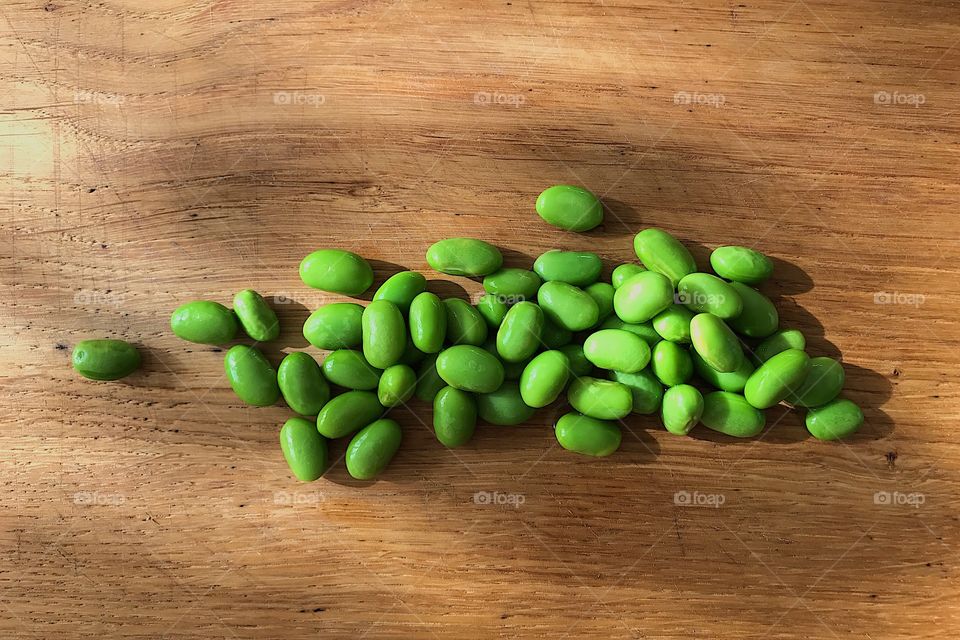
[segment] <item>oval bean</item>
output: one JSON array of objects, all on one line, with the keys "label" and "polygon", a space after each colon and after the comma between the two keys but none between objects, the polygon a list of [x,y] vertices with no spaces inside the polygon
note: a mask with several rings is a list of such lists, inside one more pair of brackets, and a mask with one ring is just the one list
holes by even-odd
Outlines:
[{"label": "oval bean", "polygon": [[360,351],[343,349],[334,351],[328,354],[322,363],[322,371],[329,382],[344,388],[356,390],[371,390],[377,388],[381,377],[381,370],[372,366]]},{"label": "oval bean", "polygon": [[613,269],[611,276],[611,283],[614,288],[618,288],[629,278],[641,272],[646,270],[643,266],[633,263],[625,263],[619,265]]},{"label": "oval bean", "polygon": [[321,369],[314,358],[305,352],[293,352],[284,357],[277,370],[277,382],[282,395],[288,406],[297,413],[304,416],[316,416],[319,411],[330,398],[330,389]]},{"label": "oval bean", "polygon": [[497,352],[504,361],[511,362],[520,362],[528,359],[537,351],[540,341],[544,318],[542,310],[537,304],[530,302],[520,302],[509,309],[496,335]]},{"label": "oval bean", "polygon": [[584,287],[597,281],[602,269],[602,263],[599,257],[595,253],[583,251],[565,251],[554,249],[541,254],[534,262],[533,269],[544,281],[564,282],[579,287]]},{"label": "oval bean", "polygon": [[234,313],[226,307],[216,302],[210,301],[192,301],[178,307],[171,316],[170,325],[174,334],[180,338],[195,343],[217,345],[233,341],[239,329],[239,323]]},{"label": "oval bean", "polygon": [[810,359],[804,351],[793,349],[789,349],[772,357],[758,368],[754,372],[747,381],[744,390],[744,396],[750,404],[760,409],[772,407],[788,396],[792,389],[797,388],[806,378],[810,369]]},{"label": "oval bean", "polygon": [[369,480],[374,478],[382,472],[389,464],[398,450],[402,439],[402,430],[397,422],[388,418],[382,418],[366,426],[355,435],[348,446],[345,455],[345,461],[348,472],[354,478],[360,480]]},{"label": "oval bean", "polygon": [[584,342],[583,349],[585,357],[596,366],[602,369],[613,370],[631,373],[641,370],[650,362],[651,354],[651,349],[643,339],[633,333],[619,329],[603,329],[588,336]]},{"label": "oval bean", "polygon": [[317,429],[322,436],[331,439],[340,438],[352,434],[381,417],[385,410],[378,400],[377,395],[369,391],[351,390],[334,397],[323,406],[317,416]]},{"label": "oval bean", "polygon": [[690,322],[695,314],[686,307],[679,304],[673,304],[652,319],[651,324],[657,335],[672,342],[681,343],[690,343]]},{"label": "oval bean", "polygon": [[634,241],[635,253],[647,269],[664,275],[671,281],[671,288],[676,287],[680,280],[685,276],[696,271],[696,264],[692,256],[683,244],[670,234],[658,228],[649,228],[643,230],[636,235]]},{"label": "oval bean", "polygon": [[478,312],[486,322],[490,329],[498,329],[506,316],[509,309],[508,305],[498,295],[486,294],[479,299],[475,305]]},{"label": "oval bean", "polygon": [[612,371],[607,374],[613,380],[625,385],[630,391],[632,396],[632,413],[648,415],[655,413],[660,409],[664,390],[662,385],[649,368],[633,373],[628,373]]},{"label": "oval bean", "polygon": [[385,407],[394,407],[404,404],[413,396],[417,382],[416,374],[409,365],[399,364],[387,368],[380,377],[378,388],[378,400]]},{"label": "oval bean", "polygon": [[693,374],[693,364],[688,350],[676,343],[664,340],[658,343],[652,350],[651,368],[655,376],[667,387],[672,387],[687,382]]},{"label": "oval bean", "polygon": [[309,316],[303,327],[303,335],[312,345],[320,349],[329,350],[357,347],[361,345],[362,337],[362,319],[363,307],[355,303],[331,303],[320,307]]},{"label": "oval bean", "polygon": [[134,346],[124,341],[115,339],[101,339],[99,340],[84,340],[77,343],[72,353],[72,365],[75,371],[84,377],[92,380],[103,381],[117,380],[126,376],[138,369],[141,363],[141,356]]},{"label": "oval bean", "polygon": [[447,322],[446,335],[446,341],[452,344],[482,345],[488,336],[488,327],[487,322],[476,308],[460,298],[448,298],[443,300],[446,311]]},{"label": "oval bean", "polygon": [[680,280],[677,286],[677,299],[688,308],[699,313],[710,313],[722,319],[736,318],[742,312],[742,301],[736,291],[729,284],[713,275],[705,273],[691,273]]},{"label": "oval bean", "polygon": [[777,354],[790,349],[804,350],[806,346],[805,338],[799,330],[795,329],[783,329],[773,334],[762,341],[753,351],[753,358],[759,364],[761,364]]},{"label": "oval bean", "polygon": [[711,266],[718,275],[726,279],[750,285],[754,285],[760,283],[771,275],[774,267],[769,258],[755,250],[739,246],[724,246],[716,248],[711,254],[710,259]]},{"label": "oval bean", "polygon": [[811,435],[820,440],[836,440],[850,436],[858,430],[863,423],[864,417],[860,408],[850,400],[844,399],[835,399],[822,406],[809,409],[805,419],[806,426]]},{"label": "oval bean", "polygon": [[396,305],[403,314],[407,313],[414,298],[426,291],[426,278],[418,272],[412,271],[403,271],[395,274],[386,280],[378,289],[372,297],[372,301],[386,300]]},{"label": "oval bean", "polygon": [[701,313],[693,317],[690,324],[692,345],[707,365],[719,372],[723,373],[736,371],[741,365],[744,356],[739,340],[733,332],[721,319],[711,313]]},{"label": "oval bean", "polygon": [[749,358],[743,357],[740,365],[734,372],[719,372],[708,365],[695,350],[691,350],[690,354],[697,375],[711,385],[723,391],[738,393],[742,392],[749,377],[754,372],[754,367]]},{"label": "oval bean", "polygon": [[261,342],[275,340],[280,334],[279,321],[276,314],[263,297],[255,291],[249,289],[237,293],[233,300],[234,311],[243,329],[249,337],[256,341]]},{"label": "oval bean", "polygon": [[570,231],[581,232],[591,230],[603,222],[603,208],[601,203],[595,195],[586,189],[570,185],[554,185],[544,190],[537,198],[535,207],[539,216],[548,223],[559,228]]},{"label": "oval bean", "polygon": [[313,422],[302,418],[296,417],[287,420],[282,427],[279,435],[281,450],[286,461],[291,471],[298,480],[305,482],[313,481],[321,477],[326,470],[329,462],[327,440],[317,430]]},{"label": "oval bean", "polygon": [[433,402],[434,412],[433,421],[435,434],[439,442],[449,448],[459,447],[467,443],[474,435],[477,419],[477,406],[473,395],[465,391],[448,386],[444,386],[436,395]]},{"label": "oval bean", "polygon": [[642,323],[650,320],[658,314],[671,306],[674,301],[674,289],[669,279],[665,276],[655,271],[644,271],[632,277],[626,281],[616,290],[614,298],[614,308],[618,317],[625,322],[632,323]]},{"label": "oval bean", "polygon": [[702,394],[695,387],[685,384],[679,384],[666,390],[663,396],[661,412],[662,420],[667,431],[679,435],[686,435],[699,422],[704,409],[704,400]]},{"label": "oval bean", "polygon": [[321,249],[308,254],[300,263],[299,272],[302,281],[309,286],[320,290],[354,296],[360,295],[372,285],[374,277],[373,271],[368,262],[355,253],[338,249]]},{"label": "oval bean", "polygon": [[767,297],[749,286],[736,282],[731,282],[730,286],[736,291],[742,302],[742,309],[740,314],[728,321],[730,327],[742,335],[755,338],[764,338],[774,333],[779,325],[779,316],[775,306]]},{"label": "oval bean", "polygon": [[480,417],[489,424],[505,426],[517,425],[527,421],[533,416],[535,409],[525,404],[521,395],[518,384],[514,381],[506,381],[495,391],[476,395],[477,410]]},{"label": "oval bean", "polygon": [[810,359],[810,369],[804,381],[794,389],[787,399],[790,404],[800,407],[817,407],[825,404],[833,400],[839,395],[845,380],[845,375],[843,367],[837,360],[827,357],[815,357]]},{"label": "oval bean", "polygon": [[619,448],[622,437],[621,431],[616,424],[576,413],[569,413],[560,417],[555,426],[555,435],[560,445],[565,449],[573,452],[596,457],[603,457],[611,455]]},{"label": "oval bean", "polygon": [[433,243],[426,253],[426,259],[431,268],[441,273],[474,277],[485,276],[495,272],[502,266],[503,260],[501,252],[491,244],[477,239],[469,238],[449,238]]},{"label": "oval bean", "polygon": [[539,354],[528,363],[520,376],[519,389],[523,401],[526,405],[536,408],[544,407],[555,401],[566,386],[570,376],[570,359],[560,350],[550,350]]},{"label": "oval bean", "polygon": [[402,356],[406,347],[406,329],[404,319],[399,308],[393,303],[386,300],[377,300],[370,303],[365,309],[362,315],[362,347],[364,356],[371,365],[380,369],[384,369],[398,362]]},{"label": "oval bean", "polygon": [[227,379],[236,395],[245,403],[256,406],[267,406],[275,404],[281,396],[276,371],[265,357],[258,349],[244,345],[236,345],[227,351],[224,361],[225,371]]},{"label": "oval bean", "polygon": [[606,320],[613,312],[613,301],[615,293],[615,289],[611,284],[603,282],[595,282],[584,289],[587,294],[597,303],[598,309],[598,320],[595,326]]},{"label": "oval bean", "polygon": [[717,391],[704,395],[704,408],[701,417],[701,422],[710,429],[730,436],[744,438],[756,436],[762,431],[765,424],[765,417],[763,412],[749,404],[743,395],[722,391]]},{"label": "oval bean", "polygon": [[462,390],[480,393],[489,393],[495,391],[502,385],[504,378],[504,368],[498,358],[480,347],[469,345],[458,345],[449,348],[439,354],[436,363],[436,368],[439,375],[448,385]]},{"label": "oval bean", "polygon": [[567,396],[572,407],[582,414],[601,420],[609,420],[622,418],[630,413],[633,407],[632,402],[632,395],[629,388],[619,382],[584,376],[573,380],[568,389]]},{"label": "oval bean", "polygon": [[552,322],[569,331],[580,331],[591,327],[595,325],[599,316],[599,309],[592,297],[582,290],[568,283],[557,281],[550,281],[543,284],[538,292],[538,302],[546,317]]},{"label": "oval bean", "polygon": [[516,268],[503,268],[498,271],[485,277],[483,281],[483,287],[487,294],[499,297],[500,301],[504,303],[514,304],[521,301],[535,299],[536,294],[543,281],[541,277],[534,271]]},{"label": "oval bean", "polygon": [[446,336],[447,322],[447,311],[439,297],[429,292],[422,292],[412,300],[408,316],[409,320],[410,335],[415,346],[425,353],[437,353],[441,350]]}]

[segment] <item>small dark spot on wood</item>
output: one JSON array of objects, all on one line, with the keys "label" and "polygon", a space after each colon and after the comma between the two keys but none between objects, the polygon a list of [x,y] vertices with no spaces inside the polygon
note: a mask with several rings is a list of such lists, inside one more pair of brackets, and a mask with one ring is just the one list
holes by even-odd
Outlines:
[{"label": "small dark spot on wood", "polygon": [[877,594],[870,594],[869,597],[872,598],[876,598],[878,597]]},{"label": "small dark spot on wood", "polygon": [[509,616],[509,614],[505,613],[503,613],[500,615],[500,619],[507,619]]},{"label": "small dark spot on wood", "polygon": [[44,5],[44,10],[48,12],[51,12],[56,10],[60,7],[52,2],[48,2],[48,3]]},{"label": "small dark spot on wood", "polygon": [[238,505],[240,508],[244,508],[246,505],[242,503]]},{"label": "small dark spot on wood", "polygon": [[898,377],[899,377],[900,373],[901,373],[899,369],[895,368],[892,373],[893,373],[893,376]]},{"label": "small dark spot on wood", "polygon": [[174,429],[173,431],[174,433],[178,433],[181,431],[178,429]]},{"label": "small dark spot on wood", "polygon": [[317,607],[313,609],[313,612],[324,612],[326,609],[322,607]]},{"label": "small dark spot on wood", "polygon": [[891,467],[895,466],[895,463],[898,457],[897,453],[893,451],[889,451],[891,452],[887,452],[885,456],[888,464]]},{"label": "small dark spot on wood", "polygon": [[191,213],[190,216],[192,218],[194,218],[198,217],[198,214],[196,213]]},{"label": "small dark spot on wood", "polygon": [[927,562],[926,565],[927,567],[931,567],[933,565],[929,562]]},{"label": "small dark spot on wood", "polygon": [[710,47],[713,45],[709,44],[705,44],[704,46],[709,48]]},{"label": "small dark spot on wood", "polygon": [[214,353],[218,353],[222,352],[222,349],[217,347],[215,347],[210,350],[210,351]]},{"label": "small dark spot on wood", "polygon": [[101,243],[100,246],[103,249],[105,249],[109,246],[105,243]]},{"label": "small dark spot on wood", "polygon": [[67,345],[63,343],[57,343],[54,347],[58,350],[64,350],[69,349]]}]

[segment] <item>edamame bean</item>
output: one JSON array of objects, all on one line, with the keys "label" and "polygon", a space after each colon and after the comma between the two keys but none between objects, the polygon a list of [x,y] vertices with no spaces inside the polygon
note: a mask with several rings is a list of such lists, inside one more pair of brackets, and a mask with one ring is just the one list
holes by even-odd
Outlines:
[{"label": "edamame bean", "polygon": [[600,325],[599,329],[620,329],[631,332],[640,337],[651,347],[661,340],[661,337],[653,327],[650,321],[642,323],[628,323],[623,321],[615,315],[610,317]]},{"label": "edamame bean", "polygon": [[509,309],[497,333],[496,340],[498,354],[506,362],[520,362],[528,359],[537,351],[540,341],[544,318],[543,313],[539,306],[531,302],[524,301],[517,304]]},{"label": "edamame bean", "polygon": [[479,394],[476,397],[477,410],[481,419],[490,424],[504,426],[510,426],[520,424],[527,421],[533,416],[535,409],[524,403],[517,383],[513,381],[505,381],[495,392]]},{"label": "edamame bean", "polygon": [[734,372],[718,372],[706,363],[695,350],[691,350],[690,354],[696,372],[704,381],[717,388],[724,391],[736,393],[742,392],[749,377],[754,371],[754,367],[749,358],[743,357],[740,365]]},{"label": "edamame bean", "polygon": [[75,371],[85,378],[100,381],[108,381],[120,379],[130,374],[141,365],[141,356],[134,346],[124,341],[115,339],[101,339],[99,340],[84,340],[77,343],[72,353],[72,365]]},{"label": "edamame bean", "polygon": [[439,442],[449,448],[459,447],[467,443],[474,435],[477,419],[477,406],[473,395],[465,391],[448,386],[444,386],[436,395],[433,402],[434,412],[433,421],[435,434]]},{"label": "edamame bean", "polygon": [[550,350],[539,354],[532,359],[524,369],[520,377],[519,386],[520,395],[524,403],[531,407],[538,408],[546,406],[555,401],[567,384],[570,374],[570,359],[560,350]]},{"label": "edamame bean", "polygon": [[501,252],[491,244],[477,239],[469,238],[449,238],[435,243],[429,248],[426,254],[426,259],[429,265],[436,271],[452,275],[458,275],[474,277],[485,276],[495,272],[502,266],[503,258]]},{"label": "edamame bean", "polygon": [[386,300],[395,304],[403,314],[407,313],[414,298],[420,294],[426,291],[426,278],[418,272],[412,271],[404,271],[395,274],[386,280],[378,289],[373,296],[372,300]]},{"label": "edamame bean", "polygon": [[408,401],[413,396],[417,382],[417,378],[415,372],[409,365],[397,364],[386,369],[380,377],[378,388],[378,400],[385,407],[393,407],[401,405]]},{"label": "edamame bean", "polygon": [[327,440],[317,430],[313,422],[299,417],[286,420],[279,433],[281,451],[291,471],[298,480],[305,482],[311,482],[321,477],[328,467],[328,451]]},{"label": "edamame bean", "polygon": [[509,308],[507,304],[502,300],[500,296],[490,294],[486,294],[479,299],[476,304],[476,309],[486,322],[490,329],[498,329],[506,316]]},{"label": "edamame bean", "polygon": [[237,293],[233,300],[234,311],[242,327],[249,337],[259,342],[274,340],[279,336],[280,330],[279,321],[275,313],[260,294],[250,289]]},{"label": "edamame bean", "polygon": [[505,304],[508,300],[512,304],[521,301],[535,299],[536,294],[543,281],[536,272],[517,268],[503,268],[498,271],[485,277],[483,281],[483,288],[489,294],[497,297]]},{"label": "edamame bean", "polygon": [[690,324],[692,345],[707,365],[721,373],[736,371],[740,366],[744,357],[739,340],[733,332],[721,319],[711,313],[701,313],[693,317]]},{"label": "edamame bean", "polygon": [[374,275],[371,266],[360,256],[352,252],[338,249],[321,249],[308,254],[300,263],[299,272],[302,281],[309,286],[320,290],[354,296],[361,294],[373,284]]},{"label": "edamame bean", "polygon": [[798,407],[817,407],[825,404],[833,400],[839,395],[845,380],[845,375],[843,367],[837,360],[827,357],[815,357],[810,359],[810,369],[804,381],[789,394],[786,399],[791,404]]},{"label": "edamame bean", "polygon": [[364,356],[371,365],[380,369],[384,369],[398,362],[403,354],[406,347],[406,329],[403,317],[398,307],[393,303],[386,300],[377,300],[371,302],[365,309],[362,315],[362,346]]},{"label": "edamame bean", "polygon": [[304,416],[316,416],[319,411],[330,398],[330,389],[321,369],[312,356],[303,352],[293,352],[284,357],[277,370],[277,382],[282,395],[288,406],[297,413]]},{"label": "edamame bean", "polygon": [[448,385],[462,390],[480,393],[489,393],[496,390],[502,385],[504,378],[504,368],[498,358],[480,347],[469,345],[458,345],[449,348],[440,353],[436,362],[436,368],[439,375]]},{"label": "edamame bean", "polygon": [[418,381],[415,393],[416,397],[422,401],[428,403],[432,403],[440,389],[447,386],[445,381],[440,377],[435,365],[437,359],[437,355],[431,355],[422,363],[418,371]]},{"label": "edamame bean", "polygon": [[482,345],[488,336],[488,326],[486,321],[477,309],[464,300],[457,298],[448,298],[443,300],[446,311],[447,322],[446,337],[447,342],[454,344]]},{"label": "edamame bean", "polygon": [[323,406],[317,416],[317,431],[326,438],[332,439],[344,437],[353,433],[381,417],[385,410],[378,400],[377,395],[369,391],[351,390],[334,397]]},{"label": "edamame bean", "polygon": [[372,390],[377,388],[379,383],[382,372],[371,365],[360,351],[344,349],[334,351],[328,354],[323,362],[322,371],[328,381],[334,384],[348,389],[359,390]]},{"label": "edamame bean", "polygon": [[704,400],[699,390],[692,386],[685,384],[679,384],[666,390],[663,397],[661,415],[666,431],[679,435],[687,435],[692,428],[699,422],[704,409]]},{"label": "edamame bean", "polygon": [[789,349],[772,357],[758,368],[754,372],[747,381],[744,390],[744,396],[750,404],[760,409],[772,407],[788,396],[791,390],[798,387],[805,380],[810,369],[810,359],[804,351],[793,349]]},{"label": "edamame bean", "polygon": [[245,403],[256,406],[267,406],[275,404],[280,398],[280,391],[277,378],[277,372],[262,353],[258,349],[244,345],[236,345],[227,351],[224,362],[226,377],[236,395]]},{"label": "edamame bean", "polygon": [[596,282],[585,288],[585,292],[597,303],[598,309],[598,324],[606,320],[613,312],[613,300],[615,293],[615,289],[611,284],[603,282]]},{"label": "edamame bean", "polygon": [[690,343],[690,322],[695,314],[687,308],[679,304],[673,304],[655,316],[650,323],[657,334],[665,340],[678,343]]},{"label": "edamame bean", "polygon": [[562,416],[557,422],[555,428],[555,435],[560,445],[565,449],[573,452],[596,457],[602,457],[609,456],[619,448],[622,436],[619,428],[616,424],[576,413],[569,413]]},{"label": "edamame bean", "polygon": [[544,321],[541,333],[541,344],[548,349],[558,349],[572,342],[573,336],[571,331],[550,320],[551,319],[544,313]]},{"label": "edamame bean", "polygon": [[662,385],[649,368],[647,368],[635,373],[627,373],[614,371],[608,372],[609,378],[628,387],[631,393],[633,401],[632,413],[648,415],[655,413],[660,409],[664,390]]},{"label": "edamame bean", "polygon": [[764,338],[774,333],[779,325],[779,315],[773,303],[765,296],[749,286],[736,282],[731,282],[729,286],[736,291],[742,302],[742,311],[737,317],[729,319],[729,326],[737,332],[748,337],[759,338]]},{"label": "edamame bean", "polygon": [[363,307],[355,303],[331,303],[320,307],[309,316],[303,327],[303,335],[312,345],[320,349],[329,350],[358,347],[362,343],[362,321]]},{"label": "edamame bean", "polygon": [[560,347],[557,350],[564,354],[568,359],[570,372],[571,376],[579,377],[591,374],[594,368],[592,363],[586,357],[580,344],[568,344]]},{"label": "edamame bean", "polygon": [[647,228],[635,235],[634,244],[635,253],[647,269],[664,275],[671,281],[671,289],[676,286],[683,277],[696,271],[696,264],[691,254],[677,239],[668,233],[658,228]]},{"label": "edamame bean", "polygon": [[756,436],[762,431],[765,424],[765,417],[763,412],[750,405],[742,395],[723,391],[717,391],[704,395],[704,408],[700,420],[704,425],[713,430],[733,437],[746,438]]},{"label": "edamame bean", "polygon": [[674,289],[667,277],[655,271],[644,271],[632,277],[626,281],[616,290],[614,298],[614,308],[618,317],[625,322],[632,323],[642,323],[650,320],[658,314],[671,306],[674,301]]},{"label": "edamame bean", "polygon": [[777,354],[789,349],[793,349],[804,350],[806,346],[805,338],[799,330],[795,329],[783,329],[773,334],[761,342],[753,351],[753,358],[759,364],[761,364]]},{"label": "edamame bean", "polygon": [[645,270],[645,268],[640,265],[633,263],[623,263],[614,268],[611,275],[611,281],[612,285],[615,289],[620,287],[627,279]]},{"label": "edamame bean", "polygon": [[718,275],[726,279],[750,285],[754,285],[760,283],[771,275],[774,267],[772,261],[760,252],[742,246],[722,246],[714,250],[710,257],[711,266]]},{"label": "edamame bean", "polygon": [[621,371],[631,373],[641,370],[650,362],[651,354],[650,348],[642,338],[630,332],[619,329],[603,329],[592,334],[586,338],[583,347],[585,357],[596,366],[602,369]]},{"label": "edamame bean", "polygon": [[483,348],[500,360],[504,370],[504,375],[506,380],[518,380],[524,368],[531,358],[527,358],[519,361],[513,362],[503,360],[498,352],[497,345],[496,336],[492,336],[484,343]]},{"label": "edamame bean", "polygon": [[654,374],[665,386],[672,387],[687,382],[693,374],[693,365],[688,350],[676,343],[664,340],[658,343],[652,350],[651,368]]},{"label": "edamame bean", "polygon": [[601,203],[595,195],[586,189],[570,185],[554,185],[544,190],[537,198],[535,207],[539,216],[549,224],[568,231],[581,232],[591,230],[603,222],[603,208]]},{"label": "edamame bean", "polygon": [[742,301],[737,293],[729,284],[713,275],[705,273],[691,273],[681,279],[677,286],[677,299],[688,308],[698,313],[710,313],[722,319],[735,318],[742,312]]},{"label": "edamame bean", "polygon": [[426,353],[437,353],[441,350],[446,336],[447,322],[447,311],[439,297],[429,292],[422,292],[416,296],[410,304],[409,319],[410,334],[415,347]]},{"label": "edamame bean", "polygon": [[408,333],[404,351],[399,360],[398,363],[412,367],[419,365],[419,363],[423,361],[427,354],[417,348],[413,342],[411,337]]},{"label": "edamame bean", "polygon": [[355,435],[348,446],[345,455],[345,461],[348,472],[354,478],[360,480],[369,480],[374,478],[382,472],[389,464],[398,450],[402,439],[402,430],[397,422],[388,418],[382,418],[366,426]]},{"label": "edamame bean", "polygon": [[239,323],[234,313],[226,307],[216,302],[202,300],[189,302],[177,308],[172,314],[170,324],[173,333],[182,339],[195,343],[217,345],[229,342],[234,339],[239,328]]},{"label": "edamame bean", "polygon": [[860,408],[850,400],[844,399],[835,399],[822,406],[809,409],[805,419],[806,426],[811,435],[820,440],[836,440],[850,436],[858,430],[864,421],[864,417]]},{"label": "edamame bean", "polygon": [[599,316],[599,309],[592,297],[582,290],[568,283],[557,281],[548,281],[543,284],[538,292],[538,302],[544,313],[549,320],[569,331],[580,331],[591,327],[595,325]]},{"label": "edamame bean", "polygon": [[583,414],[601,420],[609,420],[622,418],[630,413],[633,407],[632,402],[632,395],[629,388],[619,382],[584,376],[573,380],[568,389],[567,397],[572,407]]},{"label": "edamame bean", "polygon": [[539,256],[534,263],[534,271],[545,281],[564,282],[579,287],[584,287],[597,281],[602,269],[602,263],[599,257],[595,253],[582,251],[564,251],[553,249]]}]

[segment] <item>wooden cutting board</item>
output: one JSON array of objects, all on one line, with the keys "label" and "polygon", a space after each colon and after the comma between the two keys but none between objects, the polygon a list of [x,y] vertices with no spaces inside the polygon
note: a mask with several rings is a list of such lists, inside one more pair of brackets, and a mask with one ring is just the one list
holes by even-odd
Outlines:
[{"label": "wooden cutting board", "polygon": [[[955,638],[960,632],[958,506],[958,320],[958,81],[960,30],[955,3],[942,1],[598,2],[230,1],[10,0],[0,9],[2,318],[0,634],[15,638]],[[447,236],[481,236],[503,248],[509,266],[527,266],[547,248],[591,249],[611,266],[633,259],[632,236],[646,226],[661,226],[684,240],[704,269],[712,247],[734,243],[756,247],[776,260],[776,274],[762,289],[777,301],[783,325],[804,331],[811,355],[843,355],[849,397],[863,406],[867,424],[843,444],[812,441],[797,414],[772,408],[763,437],[739,442],[698,428],[687,439],[668,435],[653,416],[627,419],[621,451],[596,461],[559,450],[550,427],[560,408],[543,410],[525,427],[481,427],[469,446],[448,452],[432,437],[430,410],[416,402],[394,414],[406,430],[402,450],[378,483],[351,482],[341,460],[316,484],[295,483],[279,453],[277,433],[289,410],[241,406],[223,379],[221,350],[177,341],[167,327],[171,309],[196,297],[224,302],[248,286],[274,299],[284,335],[265,349],[270,358],[308,348],[299,330],[310,311],[337,297],[306,288],[296,275],[299,259],[320,246],[349,248],[372,260],[379,282],[399,269],[424,269],[427,245]],[[583,184],[604,198],[607,222],[584,236],[561,232],[537,219],[532,206],[539,191],[553,183]],[[90,337],[118,337],[137,343],[145,357],[142,371],[119,383],[90,383],[70,371],[71,347]],[[479,283],[426,271],[437,293],[475,297]]]}]

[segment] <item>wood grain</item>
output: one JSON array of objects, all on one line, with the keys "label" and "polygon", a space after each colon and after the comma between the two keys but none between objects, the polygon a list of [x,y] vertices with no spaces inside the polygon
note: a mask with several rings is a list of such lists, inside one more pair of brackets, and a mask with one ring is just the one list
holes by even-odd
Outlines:
[{"label": "wood grain", "polygon": [[[957,114],[960,29],[955,3],[944,0],[773,0],[769,2],[415,2],[399,0],[10,1],[0,7],[0,284],[3,292],[0,413],[0,634],[15,638],[498,638],[955,638],[960,632],[958,481],[960,243]],[[352,483],[340,463],[315,485],[294,484],[276,444],[286,409],[241,407],[222,377],[222,353],[176,340],[168,331],[169,312],[187,298],[229,299],[246,286],[278,298],[284,336],[266,348],[270,357],[307,347],[298,329],[310,311],[333,297],[307,289],[296,276],[298,259],[318,246],[348,247],[374,260],[378,282],[401,267],[423,269],[426,245],[450,234],[483,237],[503,247],[510,265],[523,266],[549,248],[593,248],[612,266],[632,258],[631,235],[654,224],[688,242],[702,266],[712,247],[737,242],[774,256],[778,274],[764,290],[778,301],[784,324],[806,332],[812,354],[844,354],[850,397],[865,407],[866,426],[846,444],[812,441],[796,415],[770,410],[771,429],[755,441],[737,442],[697,430],[692,438],[670,437],[650,418],[632,417],[622,450],[606,461],[585,460],[559,450],[551,433],[552,408],[522,428],[482,427],[469,447],[447,452],[433,439],[425,406],[397,412],[406,440],[390,471],[373,484]],[[547,227],[532,212],[537,192],[557,181],[582,184],[602,195],[608,209],[604,227],[580,237]],[[110,336],[134,341],[146,356],[142,372],[113,385],[81,381],[69,368],[70,348],[80,338]],[[450,294],[477,294],[477,282],[432,276],[431,288]],[[677,505],[676,492],[715,497],[719,508]]]}]

